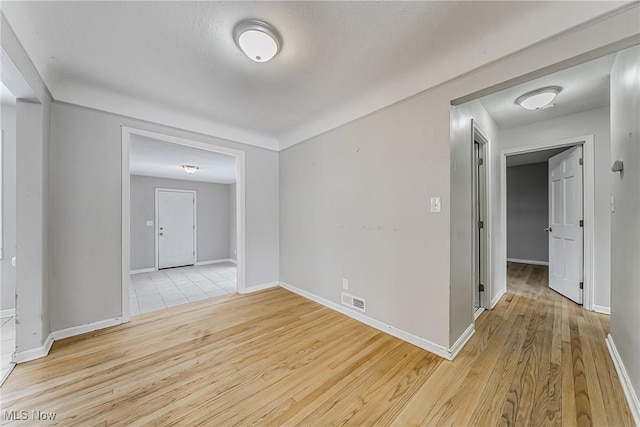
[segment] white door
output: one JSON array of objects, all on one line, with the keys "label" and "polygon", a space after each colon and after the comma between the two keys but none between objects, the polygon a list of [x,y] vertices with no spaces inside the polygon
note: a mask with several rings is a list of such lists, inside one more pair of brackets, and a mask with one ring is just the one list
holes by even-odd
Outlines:
[{"label": "white door", "polygon": [[583,229],[581,225],[583,218],[583,172],[581,164],[582,154],[582,146],[577,146],[561,153],[549,159],[549,226],[547,230],[549,234],[549,283],[551,288],[579,304],[583,304],[583,292],[582,288],[583,274]]},{"label": "white door", "polygon": [[195,261],[195,193],[178,191],[157,190],[158,204],[158,268],[165,268],[189,265],[193,265]]}]

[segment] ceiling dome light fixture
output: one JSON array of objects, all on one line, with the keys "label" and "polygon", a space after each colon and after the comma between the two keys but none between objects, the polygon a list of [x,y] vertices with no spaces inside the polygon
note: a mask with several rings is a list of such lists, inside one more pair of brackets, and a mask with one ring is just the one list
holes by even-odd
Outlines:
[{"label": "ceiling dome light fixture", "polygon": [[551,103],[562,89],[560,86],[549,86],[529,92],[519,97],[515,101],[515,103],[528,110],[538,110],[554,106]]},{"label": "ceiling dome light fixture", "polygon": [[182,168],[189,174],[193,174],[198,171],[199,167],[191,165],[182,165]]},{"label": "ceiling dome light fixture", "polygon": [[262,21],[256,20],[246,20],[240,22],[234,27],[233,32],[234,39],[239,48],[251,59],[256,62],[266,62],[273,58],[281,48],[282,42],[279,34],[274,27]]}]

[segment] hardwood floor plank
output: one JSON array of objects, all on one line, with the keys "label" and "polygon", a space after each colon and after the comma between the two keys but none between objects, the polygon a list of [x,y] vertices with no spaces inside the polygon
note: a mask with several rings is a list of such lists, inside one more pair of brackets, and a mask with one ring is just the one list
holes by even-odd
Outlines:
[{"label": "hardwood floor plank", "polygon": [[[452,363],[280,288],[245,295],[222,296],[135,317],[130,323],[55,342],[49,357],[18,365],[0,390],[2,410],[38,409],[57,412],[55,421],[38,425],[84,426],[247,425],[279,426],[284,425],[447,425],[464,426],[521,425],[573,425],[632,426],[632,419],[604,341],[609,328],[608,316],[588,312],[548,288],[546,267],[508,263],[508,292],[493,310],[483,313],[476,323],[476,333]],[[26,425],[2,419],[2,424]]]}]

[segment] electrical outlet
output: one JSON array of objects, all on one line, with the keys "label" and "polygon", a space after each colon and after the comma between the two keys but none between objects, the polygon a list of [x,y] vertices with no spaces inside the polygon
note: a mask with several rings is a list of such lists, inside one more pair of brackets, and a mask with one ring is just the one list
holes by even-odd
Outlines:
[{"label": "electrical outlet", "polygon": [[344,290],[348,290],[348,279],[344,278],[342,280],[342,289]]},{"label": "electrical outlet", "polygon": [[146,226],[148,227],[152,227],[153,225],[153,221],[151,220],[147,220],[146,222]]},{"label": "electrical outlet", "polygon": [[441,198],[439,197],[434,197],[430,199],[430,209],[431,213],[440,213],[441,211]]}]

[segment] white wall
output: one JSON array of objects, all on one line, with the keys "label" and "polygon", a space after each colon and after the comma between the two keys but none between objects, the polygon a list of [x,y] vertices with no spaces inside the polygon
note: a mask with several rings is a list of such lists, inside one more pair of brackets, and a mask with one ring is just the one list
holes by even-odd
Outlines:
[{"label": "white wall", "polygon": [[[640,396],[640,152],[640,47],[637,46],[619,53],[615,60],[611,75],[611,160],[622,160],[625,168],[622,173],[609,172],[613,195],[615,199],[615,212],[611,216],[612,247],[611,256],[611,280],[612,292],[610,333],[628,375],[631,388],[636,398],[636,405]],[[640,423],[640,407],[635,406],[636,423]]]},{"label": "white wall", "polygon": [[[594,249],[595,260],[594,271],[594,281],[595,287],[594,304],[606,308],[610,307],[610,282],[611,236],[610,228],[611,215],[609,206],[610,198],[610,119],[608,106],[584,112],[565,116],[503,131],[499,135],[500,150],[510,149],[520,147],[546,144],[565,139],[594,134],[595,166],[595,226]],[[494,242],[496,252],[502,251],[501,245],[503,240],[501,229],[497,228]],[[499,209],[499,198],[494,198],[494,209]],[[493,190],[499,192],[499,182]]]},{"label": "white wall", "polygon": [[[154,268],[156,256],[155,247],[155,188],[177,189],[196,191],[197,227],[197,262],[225,259],[229,258],[230,229],[229,184],[223,184],[170,179],[133,175],[130,179],[130,208],[131,212],[130,221],[130,270],[136,270]],[[154,226],[146,226],[146,221],[152,221]]]},{"label": "white wall", "polygon": [[15,308],[16,275],[16,268],[11,265],[12,258],[16,256],[16,108],[15,104],[1,104],[1,116],[3,136],[2,159],[2,220],[3,258],[0,262],[0,310],[6,310]]},{"label": "white wall", "polygon": [[237,149],[245,150],[246,216],[246,286],[249,287],[278,280],[279,247],[278,200],[278,154],[272,151],[139,121],[125,117],[60,103],[53,103],[52,147],[50,183],[52,194],[51,241],[54,251],[51,258],[52,268],[51,317],[53,331],[121,316],[121,125]]},{"label": "white wall", "polygon": [[[49,291],[50,279],[49,248],[50,212],[49,207],[50,195],[49,191],[50,121],[51,96],[25,51],[2,14],[0,42],[3,50],[11,64],[7,68],[3,58],[2,71],[16,73],[12,75],[11,84],[18,83],[21,90],[29,90],[28,99],[19,100],[16,105],[16,251],[17,258],[16,277],[16,357],[31,354],[42,354],[44,345],[50,330]],[[3,77],[3,81],[12,93],[17,93]],[[36,353],[24,353],[32,351]]]}]

